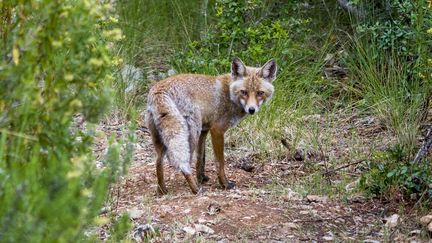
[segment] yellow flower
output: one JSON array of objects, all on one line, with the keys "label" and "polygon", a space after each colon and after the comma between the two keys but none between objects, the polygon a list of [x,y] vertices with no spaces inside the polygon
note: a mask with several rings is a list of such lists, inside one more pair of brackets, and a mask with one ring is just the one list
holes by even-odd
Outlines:
[{"label": "yellow flower", "polygon": [[61,41],[57,41],[53,40],[51,43],[53,47],[61,47],[62,46],[62,42]]},{"label": "yellow flower", "polygon": [[73,170],[73,171],[68,172],[66,176],[67,179],[72,179],[80,176],[81,175],[81,171],[77,170]]},{"label": "yellow flower", "polygon": [[95,66],[99,67],[103,65],[103,60],[95,58],[91,58],[88,62],[89,64]]},{"label": "yellow flower", "polygon": [[103,32],[103,34],[106,38],[115,40],[116,41],[123,39],[125,37],[122,34],[122,33],[121,29],[117,28],[114,29],[106,31]]},{"label": "yellow flower", "polygon": [[123,59],[118,57],[114,57],[112,61],[112,64],[116,66],[122,64],[123,63]]},{"label": "yellow flower", "polygon": [[15,45],[13,48],[12,53],[13,63],[14,61],[15,65],[18,65],[19,63],[19,50],[17,46]]},{"label": "yellow flower", "polygon": [[114,23],[118,23],[118,19],[114,17],[110,16],[109,19],[110,21]]},{"label": "yellow flower", "polygon": [[75,108],[81,108],[82,106],[82,102],[80,100],[76,99],[75,99],[71,101],[70,106],[70,107]]},{"label": "yellow flower", "polygon": [[429,34],[432,34],[432,28],[431,28],[427,30],[428,35]]},{"label": "yellow flower", "polygon": [[81,190],[81,195],[83,195],[85,197],[90,197],[92,194],[92,190],[87,188],[83,188],[85,189]]},{"label": "yellow flower", "polygon": [[73,74],[67,73],[64,75],[64,79],[67,81],[72,81],[74,78]]},{"label": "yellow flower", "polygon": [[95,218],[94,221],[95,224],[100,226],[109,223],[110,219],[109,221],[109,218],[103,216],[99,216]]}]

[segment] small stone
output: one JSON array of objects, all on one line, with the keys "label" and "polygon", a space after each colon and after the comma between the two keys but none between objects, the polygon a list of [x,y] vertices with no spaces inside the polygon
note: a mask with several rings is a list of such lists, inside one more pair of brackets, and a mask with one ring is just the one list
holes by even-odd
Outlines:
[{"label": "small stone", "polygon": [[149,224],[145,224],[143,225],[138,225],[133,232],[133,237],[136,242],[144,242],[147,237],[148,239],[150,235],[151,237],[151,234],[155,234],[155,231],[153,227]]},{"label": "small stone", "polygon": [[183,213],[186,214],[190,213],[191,212],[191,208],[185,208],[187,209],[183,210]]},{"label": "small stone", "polygon": [[334,238],[331,236],[324,236],[323,239],[325,241],[333,241]]},{"label": "small stone", "polygon": [[281,195],[282,200],[286,202],[294,200],[302,200],[302,196],[298,193],[289,188],[288,189],[288,190],[286,194],[282,196]]},{"label": "small stone", "polygon": [[200,218],[196,221],[198,221],[198,223],[203,224],[208,222],[208,221],[202,218]]},{"label": "small stone", "polygon": [[311,202],[316,203],[326,203],[328,201],[328,197],[326,196],[310,195],[309,194],[306,198],[308,202],[313,203]]},{"label": "small stone", "polygon": [[430,224],[429,222],[428,228],[427,226],[428,231],[432,232],[432,222]]},{"label": "small stone", "polygon": [[193,236],[194,234],[195,236],[196,230],[194,228],[187,226],[182,229],[186,234]]},{"label": "small stone", "polygon": [[172,76],[178,73],[177,72],[175,69],[172,68],[168,70],[167,73],[168,76]]},{"label": "small stone", "polygon": [[297,224],[289,222],[290,223],[285,223],[282,225],[286,228],[291,229],[298,229],[299,227]]},{"label": "small stone", "polygon": [[296,149],[295,154],[294,152],[293,158],[297,161],[303,161],[305,159],[305,155],[304,151],[300,149]]},{"label": "small stone", "polygon": [[207,211],[208,209],[207,213],[210,215],[214,215],[218,214],[221,210],[221,209],[220,205],[219,205],[215,203],[212,203],[208,206]]},{"label": "small stone", "polygon": [[427,215],[422,217],[421,219],[420,217],[420,222],[423,226],[427,226],[432,220],[432,213],[431,215]]},{"label": "small stone", "polygon": [[195,225],[195,229],[198,233],[199,232],[210,234],[213,234],[214,232],[214,230],[207,226],[202,224],[195,224],[194,227]]},{"label": "small stone", "polygon": [[328,232],[327,233],[323,238],[324,241],[333,241],[334,239],[334,234],[330,231]]},{"label": "small stone", "polygon": [[127,210],[127,212],[130,218],[132,219],[136,219],[140,218],[143,214],[143,211],[136,208],[132,208],[132,209]]},{"label": "small stone", "polygon": [[255,168],[254,164],[253,166],[249,161],[243,161],[240,166],[241,169],[247,172],[253,172]]},{"label": "small stone", "polygon": [[397,214],[393,214],[392,216],[385,218],[386,222],[387,223],[385,225],[389,228],[393,228],[397,226],[399,222],[399,215]]},{"label": "small stone", "polygon": [[366,240],[364,240],[363,243],[380,243],[380,241],[368,239]]}]

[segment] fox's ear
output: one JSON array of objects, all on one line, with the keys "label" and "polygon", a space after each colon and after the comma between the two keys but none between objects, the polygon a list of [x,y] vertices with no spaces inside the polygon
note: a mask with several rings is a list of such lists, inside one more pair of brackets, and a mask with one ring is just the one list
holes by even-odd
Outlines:
[{"label": "fox's ear", "polygon": [[231,67],[231,73],[233,80],[235,80],[239,78],[244,77],[246,74],[246,67],[243,63],[240,58],[236,57],[235,57],[232,62]]},{"label": "fox's ear", "polygon": [[272,59],[265,64],[263,66],[259,72],[258,74],[264,79],[268,81],[268,82],[272,82],[276,77],[277,70],[277,66],[276,62]]}]

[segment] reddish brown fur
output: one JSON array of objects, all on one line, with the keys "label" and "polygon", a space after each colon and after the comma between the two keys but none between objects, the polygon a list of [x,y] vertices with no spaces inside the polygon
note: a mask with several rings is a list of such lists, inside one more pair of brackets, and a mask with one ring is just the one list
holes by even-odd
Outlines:
[{"label": "reddish brown fur", "polygon": [[[197,150],[197,162],[196,166],[197,178],[200,183],[204,182],[209,179],[204,175],[205,157],[205,142],[208,131],[210,131],[215,158],[217,162],[218,179],[223,188],[230,189],[235,185],[227,180],[224,168],[224,133],[231,127],[237,124],[248,112],[252,114],[251,107],[257,110],[262,103],[271,97],[273,90],[271,83],[275,76],[276,68],[274,61],[270,61],[260,69],[254,68],[248,68],[238,59],[234,59],[233,64],[232,74],[213,76],[189,74],[182,74],[171,77],[157,83],[151,88],[148,97],[147,122],[157,154],[156,165],[159,188],[158,192],[164,195],[167,191],[163,176],[162,158],[166,153],[170,163],[182,171],[193,193],[197,193],[199,189],[196,180],[191,175],[190,164],[193,152]],[[248,94],[239,94],[246,91]]]}]

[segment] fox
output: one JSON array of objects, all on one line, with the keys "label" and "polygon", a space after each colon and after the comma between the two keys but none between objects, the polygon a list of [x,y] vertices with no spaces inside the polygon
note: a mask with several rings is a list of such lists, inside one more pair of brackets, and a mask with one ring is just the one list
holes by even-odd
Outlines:
[{"label": "fox", "polygon": [[[215,76],[199,74],[178,74],[157,82],[150,88],[147,99],[146,122],[156,154],[156,174],[158,186],[157,191],[158,195],[163,195],[168,193],[164,180],[163,157],[167,158],[168,163],[183,174],[193,194],[201,193],[202,184],[210,180],[205,173],[205,144],[208,133],[210,133],[213,151],[216,162],[217,178],[222,188],[228,190],[235,187],[235,182],[227,179],[225,172],[224,149],[224,135],[228,129],[235,126],[248,115],[252,115],[259,111],[262,105],[272,98],[274,91],[273,82],[276,78],[277,64],[272,58],[259,68],[246,66],[240,58],[236,57],[231,61],[231,73]],[[196,154],[196,163],[195,167],[196,179],[192,174],[191,165],[194,153]]]}]

